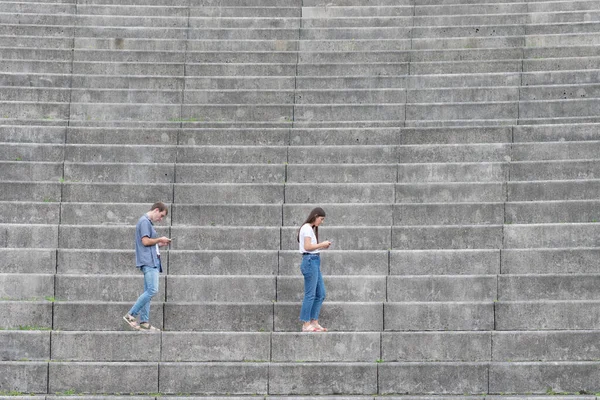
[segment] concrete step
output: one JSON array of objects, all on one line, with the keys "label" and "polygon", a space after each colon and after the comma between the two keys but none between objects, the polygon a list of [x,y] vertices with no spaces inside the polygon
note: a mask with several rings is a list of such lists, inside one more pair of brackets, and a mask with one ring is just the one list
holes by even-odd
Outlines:
[{"label": "concrete step", "polygon": [[520,3],[498,3],[496,4],[459,4],[427,5],[419,5],[415,7],[415,16],[453,15],[473,15],[508,14],[523,14],[528,12],[527,5]]},{"label": "concrete step", "polygon": [[[59,236],[59,242],[57,247],[68,249],[84,249],[88,248],[93,249],[130,249],[132,240],[135,236],[135,226],[104,226],[82,225],[68,225],[62,224],[58,226]],[[156,227],[158,234],[170,237],[170,227],[162,225]]]},{"label": "concrete step", "polygon": [[3,248],[4,256],[0,263],[3,273],[14,273],[23,274],[27,273],[38,274],[54,274],[56,271],[56,249],[51,249],[29,248],[24,249],[14,248]]},{"label": "concrete step", "polygon": [[[162,39],[142,38],[120,38],[120,35],[116,37],[110,38],[93,36],[87,37],[82,37],[78,35],[73,39],[71,39],[68,47],[76,49],[122,50],[163,51],[185,51],[186,40],[179,38],[166,38]],[[30,45],[26,47],[36,47],[29,41],[26,42]],[[90,34],[100,36],[98,32],[91,32]],[[112,32],[115,33],[124,33],[122,32]]]},{"label": "concrete step", "polygon": [[40,48],[63,49],[71,49],[73,46],[73,39],[69,37],[56,37],[34,36],[21,36],[13,33],[11,34],[0,34],[0,47],[15,47]]},{"label": "concrete step", "polygon": [[[399,76],[342,76],[338,77],[300,76],[296,77],[296,85],[297,89],[305,90],[314,89],[320,90],[329,89],[349,89],[353,88],[358,89],[397,89],[406,87],[406,76],[401,75]],[[357,128],[355,126],[348,128]]]},{"label": "concrete step", "polygon": [[469,301],[494,301],[497,297],[497,277],[493,275],[472,275],[468,276],[463,275],[459,276],[431,276],[427,277],[417,276],[389,276],[387,280],[387,300],[391,302],[445,302],[456,301],[460,302]]},{"label": "concrete step", "polygon": [[597,272],[595,265],[595,261],[600,249],[596,248],[541,248],[537,249],[507,249],[502,251],[503,255],[502,260],[502,273],[511,274],[561,274],[565,273],[580,274],[593,274]]},{"label": "concrete step", "polygon": [[585,85],[570,86],[568,85],[555,85],[551,87],[528,87],[521,91],[523,100],[546,100],[569,99],[592,98],[598,98],[600,93],[598,85],[592,84],[587,84]]},{"label": "concrete step", "polygon": [[[441,162],[456,163],[485,162],[498,162],[507,161],[511,159],[515,145],[503,144],[504,143],[466,144],[463,143],[459,144],[442,144],[420,145],[402,145],[397,148],[398,161],[404,163],[437,163]],[[529,157],[522,157],[530,160]]]},{"label": "concrete step", "polygon": [[470,249],[432,249],[428,250],[390,250],[389,268],[390,280],[396,275],[410,276],[421,275],[478,275],[494,275],[500,273],[501,255],[501,251],[492,249],[487,250],[483,249],[474,250]]},{"label": "concrete step", "polygon": [[15,143],[10,142],[6,143],[0,143],[0,160],[6,161],[43,162],[58,162],[64,160],[64,147],[59,144],[47,144],[43,143],[39,144],[29,143]]},{"label": "concrete step", "polygon": [[523,76],[523,85],[545,85],[568,84],[570,83],[575,84],[595,83],[597,81],[596,77],[599,69],[593,68],[575,71],[553,71],[524,73]]},{"label": "concrete step", "polygon": [[298,64],[297,72],[298,76],[343,76],[401,76],[408,75],[408,62],[378,62],[372,60],[369,62],[362,62],[357,61],[349,65],[349,63],[308,63]]},{"label": "concrete step", "polygon": [[[518,60],[508,59],[499,59],[495,61],[485,60],[447,61],[435,60],[411,63],[410,67],[411,73],[419,78],[423,75],[442,75],[481,74],[493,74],[497,73],[512,74],[520,72],[522,68],[522,62]],[[435,52],[435,50],[430,50],[425,53]],[[481,51],[486,49],[477,49]],[[502,83],[503,85],[508,82]]]},{"label": "concrete step", "polygon": [[[325,18],[314,11],[322,12],[322,9],[317,11],[317,9],[308,7],[303,7],[303,16],[306,15],[302,20],[302,28],[348,28],[371,27],[403,27],[407,28],[412,26],[413,19],[411,15],[395,16],[361,16],[333,17]],[[403,7],[398,11],[408,11],[409,7]]]},{"label": "concrete step", "polygon": [[0,276],[0,298],[3,300],[22,300],[35,301],[47,299],[51,299],[54,295],[54,276],[50,274],[20,274],[2,273]]},{"label": "concrete step", "polygon": [[477,331],[494,329],[494,303],[490,302],[389,302],[384,304],[384,331],[438,331],[442,330]]},{"label": "concrete step", "polygon": [[171,213],[173,220],[172,224],[175,226],[275,226],[281,226],[282,216],[282,206],[273,204],[249,205],[244,204],[234,205],[222,205],[218,204],[210,205],[184,204],[175,204],[171,209]]},{"label": "concrete step", "polygon": [[504,228],[504,248],[558,248],[581,247],[598,247],[600,243],[595,235],[600,227],[598,223],[560,223],[558,224],[541,224],[519,225],[506,225]]},{"label": "concrete step", "polygon": [[36,361],[41,361],[50,359],[50,332],[46,331],[4,331],[0,333],[0,342],[2,350],[0,352],[0,360],[5,361],[17,361],[21,360]]},{"label": "concrete step", "polygon": [[[361,226],[390,226],[395,219],[394,214],[394,204],[328,204],[326,212],[329,220],[334,221],[334,225],[343,226],[350,226],[354,225]],[[283,213],[281,225],[298,227],[302,225],[306,217],[312,209],[312,205],[308,204],[282,204]],[[274,210],[271,215],[278,217],[278,215]]]},{"label": "concrete step", "polygon": [[[273,332],[271,336],[272,362],[371,362],[380,358],[380,334],[373,332],[332,332],[325,335],[307,335],[300,333],[285,333]],[[351,352],[345,351],[348,347],[356,350]],[[318,351],[312,351],[308,349],[315,349]]]},{"label": "concrete step", "polygon": [[0,202],[0,223],[13,224],[39,224],[43,225],[48,224],[58,224],[60,216],[60,203],[38,202]]},{"label": "concrete step", "polygon": [[505,207],[509,204],[497,203],[459,203],[453,204],[432,203],[428,204],[396,204],[393,208],[393,225],[407,226],[416,225],[491,225],[504,223],[505,217]]},{"label": "concrete step", "polygon": [[600,176],[598,170],[600,163],[595,159],[590,160],[574,160],[540,161],[534,161],[514,162],[510,164],[510,180],[515,181],[536,181],[582,179],[596,179]]},{"label": "concrete step", "polygon": [[[388,250],[341,250],[329,249],[322,253],[322,265],[328,270],[327,274],[342,276],[384,276],[388,274],[389,267],[388,254]],[[294,276],[301,277],[302,275],[300,270],[301,256],[297,250],[279,250],[279,263],[278,276]]]},{"label": "concrete step", "polygon": [[512,164],[501,162],[483,162],[479,163],[432,163],[398,164],[398,183],[446,182],[502,182],[509,179],[509,170]]},{"label": "concrete step", "polygon": [[554,160],[577,160],[594,159],[600,146],[600,141],[582,141],[573,142],[566,142],[526,143],[513,144],[511,147],[511,158],[513,161]]},{"label": "concrete step", "polygon": [[187,184],[176,184],[174,187],[174,198],[176,203],[213,204],[281,204],[284,200],[284,193],[289,185],[284,185],[283,180],[279,183],[217,183]]},{"label": "concrete step", "polygon": [[322,183],[315,184],[301,183],[286,183],[285,188],[285,201],[291,203],[390,203],[394,202],[394,195],[395,188],[393,184],[385,183]]},{"label": "concrete step", "polygon": [[[575,58],[568,58],[561,54],[561,57],[537,59],[533,60],[524,60],[523,65],[523,70],[530,73],[533,72],[576,71],[574,74],[578,76],[586,76],[586,70],[596,70],[600,57],[594,56],[587,56]],[[553,84],[558,84],[562,82],[557,79]],[[539,77],[538,77],[532,79],[541,79]]]},{"label": "concrete step", "polygon": [[[526,124],[546,124],[551,123],[546,119],[535,122],[531,120],[503,119],[475,119],[471,120],[467,119],[453,119],[449,120],[405,120],[405,127],[450,127],[465,126],[469,127],[480,126],[512,126],[519,122]],[[562,120],[555,123],[566,123],[566,121]]]},{"label": "concrete step", "polygon": [[519,87],[481,87],[479,88],[466,88],[428,89],[408,90],[407,95],[406,102],[410,104],[427,103],[462,103],[466,102],[479,103],[519,101]]},{"label": "concrete step", "polygon": [[[333,331],[372,332],[377,332],[383,329],[384,318],[383,308],[385,304],[373,302],[327,302],[321,310],[319,321],[321,325],[329,328]],[[301,323],[298,318],[301,306],[301,303],[289,303],[277,302],[274,306],[274,332],[299,332],[301,329]]]},{"label": "concrete step", "polygon": [[393,164],[354,164],[350,165],[346,164],[289,164],[287,167],[286,181],[292,183],[309,183],[314,181],[315,177],[318,177],[319,182],[328,183],[394,183],[397,179],[397,165]]},{"label": "concrete step", "polygon": [[577,222],[581,223],[590,222],[598,222],[600,219],[598,215],[598,205],[597,201],[591,200],[586,201],[562,201],[540,202],[513,202],[505,204],[505,215],[506,223],[513,224],[542,223],[564,223]]},{"label": "concrete step", "polygon": [[[90,145],[101,145],[110,146],[111,152],[115,152],[115,145],[136,145],[155,146],[159,148],[177,145],[177,136],[180,130],[176,128],[138,128],[116,127],[69,127],[63,135],[63,140],[69,144]],[[72,147],[77,149],[77,146]]]},{"label": "concrete step", "polygon": [[301,64],[340,64],[344,63],[348,64],[357,63],[367,64],[371,63],[407,63],[411,61],[412,52],[406,51],[400,51],[380,52],[372,51],[360,52],[346,51],[344,52],[305,52],[297,53],[297,61]]},{"label": "concrete step", "polygon": [[[43,393],[47,392],[48,382],[48,362],[0,362],[0,366],[5,384],[2,386],[7,388],[12,393],[22,393],[21,390],[31,393]],[[42,399],[42,397],[33,396],[33,399]]]},{"label": "concrete step", "polygon": [[[281,183],[285,182],[285,166],[282,159],[279,164],[246,164],[242,163],[236,164],[179,164],[175,165],[175,169],[176,179],[178,183],[212,183],[216,184],[231,183]],[[277,160],[272,161],[277,162]]]},{"label": "concrete step", "polygon": [[[428,183],[401,183],[395,185],[395,203],[434,203],[438,202],[461,203],[465,202],[470,203],[501,202],[506,200],[507,196],[507,184],[500,182],[432,182]],[[510,198],[511,201],[518,200],[522,200],[519,195],[513,194]],[[514,188],[511,193],[515,192]]]},{"label": "concrete step", "polygon": [[495,332],[381,332],[381,358],[385,363],[392,362],[453,362],[457,361],[468,362],[489,361],[493,350],[492,339]]},{"label": "concrete step", "polygon": [[33,182],[29,181],[9,182],[1,182],[2,189],[0,197],[0,201],[9,201],[46,202],[51,203],[56,202],[60,202],[62,197],[61,192],[61,187],[62,185],[57,179],[56,182]]},{"label": "concrete step", "polygon": [[190,8],[190,17],[232,18],[243,17],[254,17],[287,18],[300,17],[302,12],[300,7],[287,7],[283,6],[275,7],[240,7],[218,6],[212,6],[208,5],[203,7],[194,7]]},{"label": "concrete step", "polygon": [[[61,274],[56,276],[55,290],[54,295],[57,301],[84,301],[107,302],[120,302],[135,301],[139,295],[143,292],[143,275],[137,270],[139,274],[130,276],[126,275],[71,275]],[[159,291],[153,300],[160,302],[165,301],[166,297],[165,290],[165,278],[161,277],[159,283]],[[135,268],[128,268],[130,274],[136,274]],[[129,265],[133,265],[132,261]]]},{"label": "concrete step", "polygon": [[595,292],[594,287],[599,279],[597,275],[551,274],[553,275],[502,275],[498,277],[498,299],[502,301],[561,300],[598,300],[598,296]]},{"label": "concrete step", "polygon": [[597,109],[600,99],[566,99],[562,100],[519,101],[519,117],[524,119],[529,118],[554,118],[562,116],[575,117],[595,116],[593,110]]},{"label": "concrete step", "polygon": [[596,200],[600,181],[594,180],[578,180],[574,178],[570,180],[564,180],[517,182],[511,182],[507,184],[508,198],[509,201],[528,201],[573,200]]},{"label": "concrete step", "polygon": [[52,316],[53,303],[48,301],[0,301],[0,327],[4,330],[48,330],[53,327]]},{"label": "concrete step", "polygon": [[365,145],[358,146],[346,145],[316,146],[292,146],[288,148],[288,162],[292,164],[374,164],[378,163],[385,164],[397,163],[398,159],[396,152],[396,147],[392,145],[379,145],[375,146]]},{"label": "concrete step", "polygon": [[228,303],[232,302],[237,303],[241,302],[256,303],[274,301],[277,299],[277,286],[276,277],[272,276],[193,276],[168,276],[167,281],[168,288],[166,301],[173,302],[217,302]]},{"label": "concrete step", "polygon": [[[389,226],[385,227],[369,226],[371,227],[337,226],[324,226],[320,234],[320,239],[330,240],[335,244],[332,244],[332,249],[341,250],[357,250],[361,249],[368,250],[385,250],[390,248],[391,242],[391,231]],[[298,249],[297,235],[298,227],[281,227],[281,249],[288,250],[294,250]],[[358,231],[364,232],[364,236],[357,234]]]},{"label": "concrete step", "polygon": [[139,62],[117,62],[95,61],[91,62],[73,61],[73,73],[79,75],[141,75],[177,77],[182,77],[184,72],[184,67],[183,63],[161,63]]},{"label": "concrete step", "polygon": [[503,331],[493,332],[492,361],[510,361],[514,362],[533,361],[594,361],[597,357],[595,345],[598,336],[596,331],[575,331]]},{"label": "concrete step", "polygon": [[10,248],[56,248],[58,243],[58,225],[32,224],[0,224],[0,238],[3,244],[3,247]]},{"label": "concrete step", "polygon": [[359,37],[362,40],[368,40],[380,38],[381,40],[390,39],[397,40],[410,38],[414,33],[414,29],[410,27],[381,27],[377,26],[357,27],[328,27],[308,28],[303,26],[299,32],[300,36],[300,40],[347,40]]},{"label": "concrete step", "polygon": [[50,144],[62,144],[65,140],[66,127],[62,126],[43,126],[21,125],[10,125],[8,124],[0,126],[0,133],[2,136],[2,143],[28,143],[33,145]]},{"label": "concrete step", "polygon": [[302,14],[303,18],[314,19],[323,19],[328,20],[336,18],[358,18],[381,17],[409,17],[413,15],[413,7],[408,4],[396,4],[389,6],[378,6],[372,5],[348,6],[344,5],[328,6],[324,4],[317,6],[309,6],[307,5],[302,8]]},{"label": "concrete step", "polygon": [[530,12],[551,12],[566,11],[589,10],[598,10],[598,3],[595,1],[575,1],[571,3],[565,3],[557,1],[549,1],[547,2],[541,2],[534,4],[533,3],[529,9]]},{"label": "concrete step", "polygon": [[[498,14],[444,15],[423,15],[415,16],[413,20],[415,27],[437,27],[441,28],[456,27],[485,26],[495,26],[520,25],[525,26],[528,21],[528,14],[524,13],[509,13],[507,14]],[[464,1],[456,2],[466,5]],[[444,36],[442,31],[438,36]]]},{"label": "concrete step", "polygon": [[[158,198],[167,203],[173,202],[173,184],[167,183],[160,184],[148,183],[143,184],[133,183],[93,183],[71,182],[64,182],[57,187],[62,189],[62,195],[57,198],[64,202],[96,202],[101,198],[103,202],[141,203],[152,204]],[[54,198],[49,199],[54,201]]]},{"label": "concrete step", "polygon": [[582,330],[597,329],[598,323],[597,309],[599,301],[593,300],[567,300],[561,301],[554,300],[550,301],[500,301],[495,303],[496,329],[500,331],[508,330],[525,331],[564,330]]},{"label": "concrete step", "polygon": [[183,101],[182,93],[177,91],[155,90],[132,90],[128,91],[120,89],[97,90],[83,89],[73,89],[70,94],[72,101],[76,103],[126,103],[159,104],[181,104]]},{"label": "concrete step", "polygon": [[230,164],[283,164],[287,162],[288,158],[287,154],[288,150],[285,146],[263,146],[180,146],[177,150],[177,162],[182,164],[189,163]]},{"label": "concrete step", "polygon": [[[508,143],[512,142],[512,130],[524,129],[527,127],[460,127],[434,128],[436,127],[410,128],[400,128],[399,144],[404,145],[443,144],[447,144],[451,145],[456,144],[495,143]],[[539,128],[535,131],[540,132]]]},{"label": "concrete step", "polygon": [[222,128],[211,128],[199,129],[185,128],[178,132],[178,139],[179,145],[188,146],[229,146],[233,145],[242,146],[283,146],[288,144],[290,132],[290,129],[284,128],[242,128],[236,129]]},{"label": "concrete step", "polygon": [[453,49],[468,48],[519,48],[525,46],[526,44],[532,46],[539,44],[532,40],[528,40],[523,36],[513,36],[495,37],[480,36],[476,37],[450,38],[445,39],[439,38],[429,38],[413,39],[413,48],[418,50],[433,49],[444,49],[449,48]]},{"label": "concrete step", "polygon": [[52,103],[68,103],[70,94],[67,89],[59,88],[30,88],[7,86],[2,87],[2,94],[0,97],[0,101],[7,102],[29,102]]},{"label": "concrete step", "polygon": [[[487,119],[494,120],[499,119],[516,120],[520,114],[518,114],[521,103],[514,101],[507,101],[503,102],[485,102],[480,103],[476,102],[454,103],[428,103],[406,104],[406,119],[418,121],[453,120],[483,120]],[[530,106],[531,112],[532,117],[536,106]]]},{"label": "concrete step", "polygon": [[[72,182],[116,183],[172,183],[174,179],[175,169],[173,164],[160,164],[152,163],[148,164],[100,163],[80,163],[64,162],[64,180]],[[61,163],[61,173],[63,166]]]},{"label": "concrete step", "polygon": [[22,101],[4,101],[0,103],[0,115],[3,115],[7,119],[11,118],[20,119],[38,119],[61,120],[67,120],[69,117],[69,103],[42,103]]},{"label": "concrete step", "polygon": [[321,122],[330,123],[331,126],[338,125],[338,121],[345,121],[351,125],[356,126],[357,122],[364,122],[369,125],[374,121],[381,121],[387,123],[391,126],[397,125],[404,118],[405,106],[403,103],[389,103],[385,104],[366,104],[362,105],[356,104],[329,104],[307,105],[301,104],[294,106],[294,121],[311,123],[316,122]]},{"label": "concrete step", "polygon": [[[135,275],[141,273],[135,266],[135,257],[134,250],[112,249],[57,249],[54,253],[54,268],[58,274],[87,275]],[[169,252],[163,253],[160,258],[164,264],[164,269],[167,273],[170,256]]]},{"label": "concrete step", "polygon": [[459,225],[433,226],[428,226],[392,227],[392,244],[391,248],[398,250],[417,250],[440,249],[495,249],[502,248],[503,236],[503,227],[500,225]]},{"label": "concrete step", "polygon": [[385,40],[367,39],[353,39],[330,41],[332,40],[303,40],[297,45],[299,46],[298,50],[302,52],[313,51],[311,52],[342,51],[390,51],[407,50],[411,49],[410,45],[411,41],[410,38],[401,38],[399,39],[389,39]]},{"label": "concrete step", "polygon": [[64,147],[64,161],[72,164],[87,163],[99,164],[106,163],[137,163],[141,164],[156,163],[164,164],[169,163],[175,163],[177,155],[175,146],[169,145],[129,145],[117,144],[113,145],[93,144],[69,144]]},{"label": "concrete step", "polygon": [[[383,276],[333,276],[329,275],[324,278],[328,301],[377,302],[381,302],[386,301],[387,292],[386,285],[386,278]],[[282,302],[300,302],[303,298],[303,277],[298,277],[278,277],[276,286],[277,294],[277,301]]]}]

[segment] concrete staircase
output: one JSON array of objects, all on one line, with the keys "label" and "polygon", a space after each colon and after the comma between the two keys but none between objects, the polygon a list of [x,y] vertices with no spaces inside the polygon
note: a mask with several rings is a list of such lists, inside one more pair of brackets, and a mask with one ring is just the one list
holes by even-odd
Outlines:
[{"label": "concrete staircase", "polygon": [[[592,400],[600,389],[600,301],[598,263],[600,252],[600,1],[379,0],[371,2],[352,0],[90,0],[0,1],[0,7],[0,243],[0,399],[212,397],[265,397],[277,399],[334,395],[361,399],[397,395],[517,399],[537,394]],[[133,265],[134,223],[157,199],[169,203],[170,215],[158,231],[175,239],[164,257],[166,269],[152,307],[152,323],[164,330],[159,334],[128,332],[121,318],[141,292],[142,278]],[[302,286],[295,232],[313,205],[323,206],[328,216],[320,234],[335,243],[322,257],[328,294],[320,320],[333,331],[325,334],[301,334],[298,319]]]}]

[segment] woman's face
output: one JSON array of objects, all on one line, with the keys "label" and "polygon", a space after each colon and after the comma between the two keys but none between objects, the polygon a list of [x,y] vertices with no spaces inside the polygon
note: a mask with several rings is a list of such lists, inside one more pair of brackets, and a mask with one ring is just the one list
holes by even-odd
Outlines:
[{"label": "woman's face", "polygon": [[323,216],[317,216],[314,222],[314,226],[318,226],[317,227],[324,221],[325,217]]}]

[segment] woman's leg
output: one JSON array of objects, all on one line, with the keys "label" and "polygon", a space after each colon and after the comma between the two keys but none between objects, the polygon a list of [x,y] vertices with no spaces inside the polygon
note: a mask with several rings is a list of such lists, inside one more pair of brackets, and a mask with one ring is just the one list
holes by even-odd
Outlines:
[{"label": "woman's leg", "polygon": [[317,280],[315,291],[315,296],[312,308],[310,313],[311,319],[318,322],[321,307],[324,300],[326,296],[326,292],[322,274],[320,268],[320,260],[318,259],[316,260],[317,266],[317,277],[316,282]]},{"label": "woman's leg", "polygon": [[317,283],[318,281],[318,268],[315,268],[315,259],[311,256],[306,256],[302,258],[301,268],[304,278],[304,296],[300,316],[300,320],[304,322],[305,324],[310,322],[311,318],[311,312],[315,300]]}]

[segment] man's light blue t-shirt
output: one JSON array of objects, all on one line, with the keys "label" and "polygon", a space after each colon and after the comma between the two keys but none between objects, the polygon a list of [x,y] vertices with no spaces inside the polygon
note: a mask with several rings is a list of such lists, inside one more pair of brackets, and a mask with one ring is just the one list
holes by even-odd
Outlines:
[{"label": "man's light blue t-shirt", "polygon": [[143,215],[138,221],[136,225],[136,238],[135,243],[136,265],[139,268],[143,266],[156,266],[162,273],[161,263],[156,250],[156,246],[144,246],[142,243],[142,239],[145,235],[150,238],[157,238],[157,233],[152,223],[147,215]]}]

